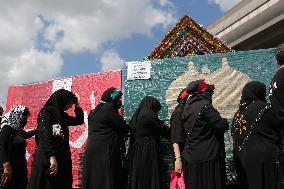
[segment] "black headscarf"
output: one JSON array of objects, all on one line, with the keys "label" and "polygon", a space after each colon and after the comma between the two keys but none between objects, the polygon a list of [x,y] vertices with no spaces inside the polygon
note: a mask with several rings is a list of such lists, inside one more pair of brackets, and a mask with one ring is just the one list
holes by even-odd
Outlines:
[{"label": "black headscarf", "polygon": [[240,108],[247,106],[250,103],[258,100],[266,102],[266,88],[265,84],[257,81],[251,81],[246,84],[243,89],[241,98],[240,103]]},{"label": "black headscarf", "polygon": [[195,95],[203,93],[204,91],[208,91],[207,92],[211,98],[214,92],[215,87],[214,84],[209,84],[203,79],[199,79],[201,80],[196,80],[189,83],[186,88],[187,92],[193,96],[195,96]]},{"label": "black headscarf", "polygon": [[73,93],[67,90],[63,89],[58,89],[60,90],[55,91],[49,98],[47,102],[45,104],[43,108],[43,109],[48,106],[52,106],[55,107],[62,112],[64,112],[64,108],[66,107],[68,103],[75,103],[77,98]]},{"label": "black headscarf", "polygon": [[[58,124],[62,124],[63,119],[64,110],[69,103],[76,103],[78,99],[77,98],[73,93],[67,90],[63,89],[58,89],[60,90],[55,91],[49,98],[43,107],[40,111],[40,112],[37,119],[38,125],[40,124],[40,120],[41,114],[42,113],[44,109],[48,108],[52,109],[53,118],[55,119]],[[35,136],[36,144],[38,145],[39,140],[38,135]]]},{"label": "black headscarf", "polygon": [[234,147],[239,151],[241,151],[246,142],[250,135],[253,131],[255,127],[258,123],[261,117],[271,106],[266,102],[266,87],[263,83],[256,81],[251,81],[244,86],[242,93],[239,109],[234,116],[233,121],[232,133],[234,141]]},{"label": "black headscarf", "polygon": [[137,109],[133,115],[130,121],[130,127],[133,129],[135,129],[135,127],[138,117],[140,113],[141,112],[147,110],[151,110],[155,113],[153,114],[158,114],[158,113],[161,109],[161,105],[159,101],[155,97],[151,96],[145,96],[142,100]]},{"label": "black headscarf", "polygon": [[95,107],[95,109],[90,112],[89,119],[94,116],[97,111],[105,104],[109,103],[113,105],[116,109],[119,109],[118,102],[120,98],[123,94],[120,90],[114,87],[111,87],[104,91],[104,93],[102,94],[100,103]]},{"label": "black headscarf", "polygon": [[67,104],[72,103],[76,103],[77,99],[77,97],[71,92],[67,90],[63,89],[58,89],[60,90],[55,91],[49,98],[41,110],[38,119],[39,119],[41,113],[44,109],[48,107],[52,107],[58,114],[60,114],[64,113],[65,110],[64,110],[67,105]]},{"label": "black headscarf", "polygon": [[[193,112],[198,112],[199,114],[200,110],[199,109],[203,107],[193,108],[191,107],[193,103],[198,102],[205,101],[203,100],[208,101],[211,103],[212,103],[212,96],[215,88],[214,85],[211,85],[207,83],[203,80],[197,80],[190,83],[189,84],[186,89],[187,89],[188,92],[193,94],[187,101],[184,108],[182,118],[185,119],[186,119],[191,115],[196,114]],[[202,105],[204,104],[203,102],[199,105],[203,104]]]},{"label": "black headscarf", "polygon": [[113,103],[115,105],[123,94],[119,89],[112,87],[110,88],[108,88],[102,95],[101,99],[101,103]]},{"label": "black headscarf", "polygon": [[196,93],[199,85],[200,85],[201,80],[194,80],[196,81],[192,81],[187,85],[186,89],[188,93]]},{"label": "black headscarf", "polygon": [[214,90],[214,85],[211,85],[205,82],[205,80],[197,80],[190,83],[187,88],[189,90],[190,87],[190,93],[194,94],[190,97],[189,97],[185,104],[181,117],[183,121],[184,122],[188,123],[184,125],[184,130],[185,128],[186,132],[191,132],[199,116],[199,114],[203,109],[205,106],[212,103],[212,97]]}]

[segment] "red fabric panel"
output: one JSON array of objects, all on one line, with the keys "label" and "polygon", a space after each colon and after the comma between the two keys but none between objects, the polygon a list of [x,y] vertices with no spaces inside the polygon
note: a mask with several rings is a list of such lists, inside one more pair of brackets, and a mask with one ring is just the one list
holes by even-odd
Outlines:
[{"label": "red fabric panel", "polygon": [[[86,144],[87,134],[87,116],[94,105],[97,105],[103,92],[110,87],[115,87],[121,90],[121,70],[105,72],[100,73],[88,74],[78,76],[68,77],[72,79],[72,92],[76,94],[79,98],[79,102],[84,111],[85,117],[85,124],[79,126],[69,127],[70,135],[70,144],[72,156],[73,170],[73,187],[75,188],[80,187],[80,183],[81,169],[82,165],[80,165],[82,154],[84,150]],[[7,99],[6,110],[10,109],[12,105],[17,104],[22,104],[27,106],[31,112],[26,129],[31,129],[37,127],[37,118],[39,110],[41,109],[48,98],[52,94],[53,82],[55,80],[49,80],[49,81],[25,85],[10,86],[8,90],[8,95]],[[27,151],[28,169],[30,174],[31,169],[31,165],[35,148],[35,143],[34,138],[30,138],[32,139],[27,140]],[[71,116],[73,113],[73,109],[68,112]]]}]

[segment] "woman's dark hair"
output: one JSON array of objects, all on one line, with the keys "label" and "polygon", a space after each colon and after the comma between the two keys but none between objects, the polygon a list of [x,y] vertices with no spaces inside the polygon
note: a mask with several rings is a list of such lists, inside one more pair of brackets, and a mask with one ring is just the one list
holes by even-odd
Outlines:
[{"label": "woman's dark hair", "polygon": [[4,110],[0,105],[0,116],[2,116],[4,112]]},{"label": "woman's dark hair", "polygon": [[284,64],[284,43],[283,43],[279,45],[276,49],[275,55],[278,65],[280,65],[280,66]]},{"label": "woman's dark hair", "polygon": [[28,108],[26,106],[25,109],[22,115],[25,116],[30,116],[30,112]]}]

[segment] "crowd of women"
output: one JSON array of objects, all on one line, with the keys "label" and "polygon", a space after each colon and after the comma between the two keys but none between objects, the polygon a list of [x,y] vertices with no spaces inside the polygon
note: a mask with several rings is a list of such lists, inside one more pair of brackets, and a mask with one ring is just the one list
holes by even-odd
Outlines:
[{"label": "crowd of women", "polygon": [[[189,83],[187,87],[181,91],[177,99],[177,104],[170,120],[170,131],[158,115],[162,107],[159,100],[151,96],[144,96],[128,124],[118,112],[122,105],[122,91],[112,87],[106,90],[101,97],[101,101],[90,113],[88,119],[88,137],[83,164],[83,189],[166,189],[165,179],[162,174],[163,166],[160,136],[170,135],[174,157],[174,171],[179,175],[183,175],[186,189],[224,189],[226,181],[226,172],[224,134],[229,128],[229,124],[212,105],[212,97],[215,87],[204,80],[197,80]],[[0,137],[0,167],[1,181],[0,188],[7,189],[72,189],[72,164],[69,143],[69,127],[83,124],[83,111],[79,104],[77,97],[71,92],[61,89],[52,94],[38,114],[36,129],[26,132],[24,128],[30,114],[29,108],[22,105],[16,105],[1,118]],[[237,172],[237,187],[243,189],[279,189],[283,187],[284,175],[284,133],[282,128],[284,124],[284,43],[276,48],[276,58],[279,68],[270,84],[268,97],[266,95],[266,85],[255,80],[247,83],[243,89],[239,107],[232,121],[231,133],[233,138],[234,160]],[[30,177],[28,182],[27,165],[25,157],[26,139],[35,135],[36,149]],[[129,165],[127,171],[122,168],[121,150],[124,146],[123,136],[127,135],[131,136],[129,146]],[[75,105],[74,118],[65,112]],[[269,96],[270,104],[266,101]]]}]

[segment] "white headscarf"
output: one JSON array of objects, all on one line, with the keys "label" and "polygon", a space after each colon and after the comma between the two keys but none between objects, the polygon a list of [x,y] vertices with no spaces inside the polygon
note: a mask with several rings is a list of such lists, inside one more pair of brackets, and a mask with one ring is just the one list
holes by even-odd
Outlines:
[{"label": "white headscarf", "polygon": [[15,105],[12,109],[3,116],[1,123],[1,129],[6,125],[7,125],[16,130],[19,130],[20,128],[20,123],[22,119],[22,116],[26,107],[22,105]]}]

